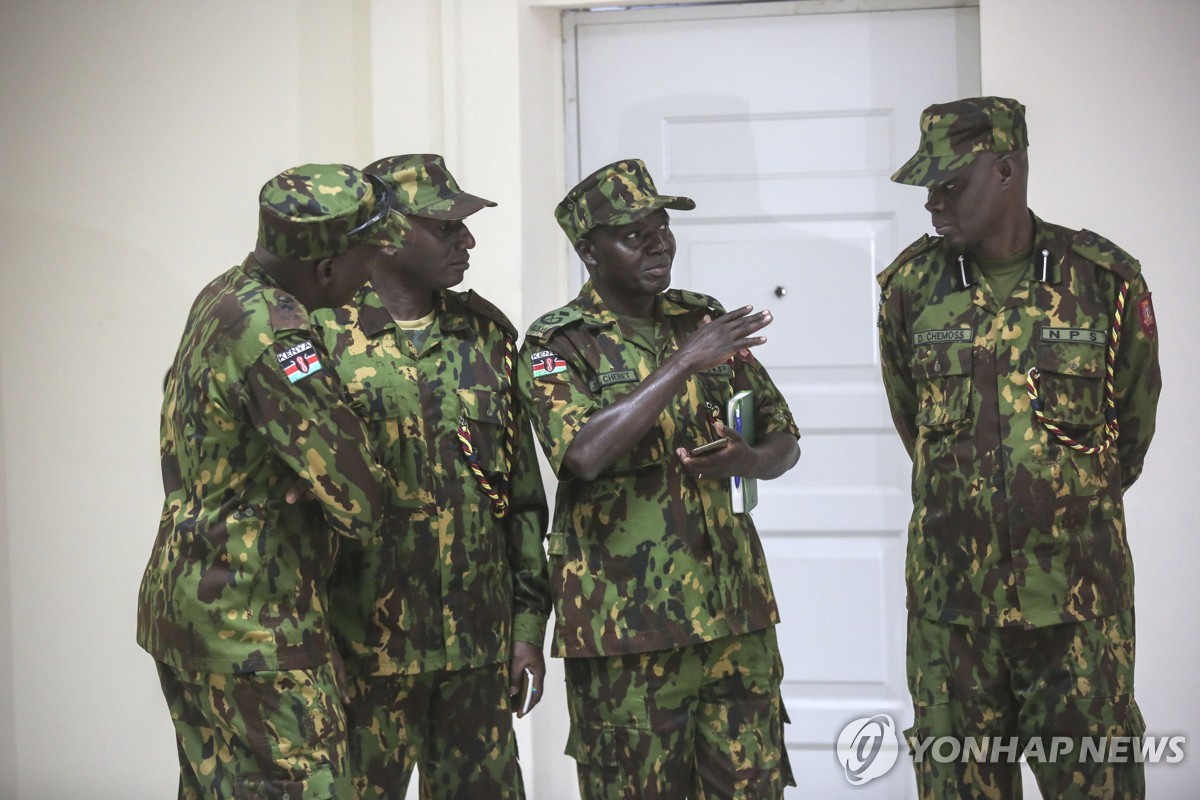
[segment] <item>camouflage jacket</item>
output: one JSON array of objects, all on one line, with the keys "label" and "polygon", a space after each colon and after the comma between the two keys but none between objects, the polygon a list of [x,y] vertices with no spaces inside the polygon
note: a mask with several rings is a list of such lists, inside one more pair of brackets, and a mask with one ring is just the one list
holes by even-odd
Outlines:
[{"label": "camouflage jacket", "polygon": [[[161,420],[161,464],[166,497],[157,538],[139,590],[138,643],[159,660],[177,668],[213,672],[234,672],[311,667],[328,661],[333,647],[326,630],[326,586],[338,548],[337,534],[362,540],[375,536],[391,480],[374,461],[362,423],[345,403],[340,386],[301,306],[272,282],[252,258],[212,281],[194,301],[175,360],[167,376]],[[310,496],[291,506],[284,497],[300,475],[308,482]]]},{"label": "camouflage jacket", "polygon": [[[357,412],[365,420],[378,453],[397,480],[399,508],[380,544],[367,547],[346,546],[332,585],[332,619],[338,644],[353,669],[366,674],[390,674],[476,667],[510,659],[513,638],[542,647],[550,606],[544,545],[548,509],[528,420],[516,401],[510,368],[505,370],[506,340],[515,343],[516,330],[498,309],[472,292],[438,292],[434,322],[418,353],[398,327],[368,282],[352,305],[313,314]],[[510,509],[502,520],[492,514],[493,504],[467,463],[459,441],[460,421],[465,423],[485,476],[493,486],[510,486]],[[517,434],[512,457],[505,456],[506,412],[513,411]]]},{"label": "camouflage jacket", "polygon": [[573,478],[562,465],[566,451],[591,414],[628,394],[663,362],[702,322],[703,315],[724,313],[714,299],[673,289],[662,294],[656,305],[657,346],[651,350],[639,337],[627,337],[589,282],[573,302],[540,318],[530,328],[519,359],[521,395],[531,410],[534,428],[559,482],[549,550],[556,618],[555,656],[606,656],[668,649],[765,628],[779,622],[776,603],[759,537],[749,515],[733,515],[726,481],[693,479],[683,472],[675,447],[694,447],[716,437],[710,408],[723,409],[736,387],[753,389],[757,406],[756,429],[761,437],[778,430],[799,436],[784,399],[757,360],[738,361],[736,377],[730,364],[692,376],[649,433],[626,455],[591,482]]},{"label": "camouflage jacket", "polygon": [[[896,426],[913,460],[912,487],[914,502],[906,555],[907,607],[921,617],[957,624],[1038,627],[1114,614],[1133,603],[1133,573],[1123,516],[1123,491],[1138,478],[1153,433],[1160,385],[1157,336],[1149,293],[1137,262],[1112,243],[1088,231],[1076,232],[1035,219],[1034,263],[1007,300],[994,298],[969,257],[960,258],[941,238],[922,237],[881,274],[880,338],[883,378]],[[1077,441],[1096,444],[1103,437],[1105,355],[1121,282],[1130,284],[1114,378],[1120,433],[1116,446],[1096,455],[1084,455],[1060,443],[1032,414],[1026,374],[1034,366],[1040,371],[1040,392],[1046,416]]]}]

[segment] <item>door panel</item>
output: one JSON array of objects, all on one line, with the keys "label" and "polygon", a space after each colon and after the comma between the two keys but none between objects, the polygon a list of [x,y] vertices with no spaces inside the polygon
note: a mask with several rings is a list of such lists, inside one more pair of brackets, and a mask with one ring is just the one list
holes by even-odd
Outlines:
[{"label": "door panel", "polygon": [[774,312],[767,343],[755,351],[786,395],[803,434],[801,463],[781,479],[762,483],[755,519],[763,538],[784,620],[778,630],[785,663],[784,697],[791,717],[787,741],[800,786],[789,797],[912,797],[911,767],[904,757],[887,775],[859,788],[849,785],[833,750],[839,733],[853,718],[890,713],[901,730],[912,723],[904,671],[903,560],[911,465],[893,429],[879,377],[875,324],[878,293],[874,277],[901,249],[929,228],[921,190],[890,184],[889,175],[917,148],[919,112],[929,104],[979,93],[978,10],[958,7],[842,13],[799,13],[805,2],[723,8],[567,14],[569,181],[621,157],[643,158],[662,192],[692,196],[697,210],[671,213],[679,248],[672,285],[712,294],[730,309],[747,303]]}]

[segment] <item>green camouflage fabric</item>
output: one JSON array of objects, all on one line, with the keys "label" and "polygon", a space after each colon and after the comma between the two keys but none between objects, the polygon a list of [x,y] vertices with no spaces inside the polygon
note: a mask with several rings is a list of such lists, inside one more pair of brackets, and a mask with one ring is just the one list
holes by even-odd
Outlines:
[{"label": "green camouflage fabric", "polygon": [[[161,459],[165,498],[158,534],[139,591],[137,642],[155,658],[175,668],[207,672],[240,672],[311,667],[329,661],[332,648],[326,624],[326,588],[338,548],[338,535],[363,540],[374,537],[383,518],[391,480],[374,460],[363,424],[343,400],[342,390],[308,321],[306,309],[275,285],[252,257],[212,281],[196,298],[166,383],[161,418]],[[289,505],[284,496],[300,477],[308,486],[308,497]]]},{"label": "green camouflage fabric", "polygon": [[[509,662],[514,638],[542,648],[550,605],[544,539],[547,516],[546,500],[526,413],[515,409],[518,434],[511,471],[506,467],[502,446],[506,405],[516,400],[511,376],[504,368],[505,340],[516,332],[500,311],[473,292],[437,292],[433,325],[419,352],[400,330],[368,282],[350,305],[313,314],[354,408],[365,421],[376,450],[396,481],[395,513],[379,544],[345,546],[331,589],[332,618],[339,645],[353,673],[381,675],[462,669]],[[507,482],[512,492],[508,516],[496,519],[489,499],[466,463],[456,434],[461,420],[465,420],[485,473],[495,482]]]},{"label": "green camouflage fabric", "polygon": [[725,313],[714,298],[674,289],[659,295],[655,307],[656,347],[626,334],[589,281],[571,303],[540,318],[529,329],[518,360],[522,400],[528,405],[536,433],[559,482],[548,552],[555,609],[555,655],[572,657],[616,655],[674,648],[767,628],[778,622],[777,608],[761,543],[750,515],[734,515],[724,480],[697,480],[684,473],[674,448],[691,448],[717,437],[709,404],[723,411],[736,388],[754,390],[757,408],[755,426],[761,437],[777,430],[800,436],[785,401],[761,365],[753,358],[716,368],[692,376],[649,433],[630,452],[593,481],[575,479],[563,469],[563,458],[574,437],[594,412],[627,395],[683,343],[703,322],[703,316]]},{"label": "green camouflage fabric", "polygon": [[[1034,628],[1112,615],[1133,605],[1133,569],[1126,536],[1122,494],[1139,476],[1153,433],[1161,383],[1156,329],[1149,293],[1137,262],[1115,245],[1090,231],[1073,231],[1035,219],[1035,237],[1031,267],[1008,299],[994,297],[969,256],[961,257],[941,237],[920,239],[881,273],[880,341],[883,379],[895,424],[913,461],[912,490],[914,501],[906,555],[907,604],[911,614],[946,623]],[[1114,378],[1121,434],[1113,447],[1092,456],[1060,444],[1033,415],[1026,387],[1028,369],[1039,368],[1045,416],[1078,441],[1097,443],[1103,434],[1105,354],[1121,281],[1130,285]]]},{"label": "green camouflage fabric", "polygon": [[420,797],[444,800],[522,800],[524,791],[509,700],[507,665],[499,664],[473,669],[428,672],[414,675],[363,676],[352,682],[351,701],[347,707],[353,798],[404,799],[414,766],[419,770]]},{"label": "green camouflage fabric", "polygon": [[[981,628],[941,624],[910,615],[908,631],[908,680],[915,707],[915,725],[904,733],[912,753],[923,753],[914,763],[921,800],[1006,800],[1023,797],[1020,763],[1012,763],[997,747],[1006,743],[1020,755],[1035,737],[1041,737],[1041,756],[1027,759],[1043,797],[1064,800],[1141,800],[1145,795],[1143,763],[1082,756],[1086,737],[1142,737],[1146,728],[1134,696],[1134,617],[1132,609],[1111,616],[1033,630]],[[938,761],[930,739],[955,736],[964,752],[971,736],[977,747],[968,757]],[[1056,736],[1072,741],[1069,753],[1052,741]],[[975,755],[981,748],[990,755],[982,759]]]},{"label": "green camouflage fabric", "polygon": [[555,209],[555,218],[573,245],[594,228],[601,225],[617,226],[631,223],[659,209],[690,210],[695,209],[695,202],[691,198],[659,194],[644,163],[638,159],[625,159],[601,168],[585,178],[571,190]]},{"label": "green camouflage fabric", "polygon": [[403,214],[435,219],[460,220],[485,207],[496,207],[496,203],[462,191],[446,167],[442,156],[434,154],[411,154],[390,157],[378,160],[364,168],[364,172],[381,177],[393,190],[398,210]]},{"label": "green camouflage fabric", "polygon": [[998,97],[977,97],[929,106],[922,114],[920,121],[921,137],[917,152],[890,179],[898,183],[929,187],[946,180],[949,175],[971,163],[977,154],[984,152],[1002,153],[1027,149],[1029,145],[1024,106],[1016,100]]},{"label": "green camouflage fabric", "polygon": [[308,164],[283,172],[265,184],[260,193],[258,245],[278,256],[306,260],[317,260],[334,257],[347,251],[354,245],[400,246],[410,225],[400,213],[388,213],[391,199],[382,183],[374,183],[354,167],[338,164]]},{"label": "green camouflage fabric", "polygon": [[304,669],[228,674],[176,670],[158,662],[160,680],[176,730],[181,769],[179,800],[240,800],[244,798],[269,798],[273,800],[340,800],[350,795],[346,718],[341,705],[339,688],[333,664]]},{"label": "green camouflage fabric", "polygon": [[783,735],[787,715],[780,692],[783,669],[773,627],[761,631],[671,650],[602,658],[579,658],[565,660],[569,710],[572,723],[566,753],[576,759],[581,800],[673,800],[681,797],[732,800],[782,800],[785,786],[795,786]]}]

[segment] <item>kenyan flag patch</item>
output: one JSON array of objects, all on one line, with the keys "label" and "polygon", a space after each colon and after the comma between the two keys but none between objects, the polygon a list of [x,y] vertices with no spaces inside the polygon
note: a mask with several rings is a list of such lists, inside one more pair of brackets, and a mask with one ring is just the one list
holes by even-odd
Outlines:
[{"label": "kenyan flag patch", "polygon": [[534,378],[541,378],[567,371],[567,362],[555,353],[547,350],[531,353],[531,360],[532,374]]},{"label": "kenyan flag patch", "polygon": [[316,372],[320,371],[322,367],[318,355],[311,342],[305,342],[277,354],[277,359],[289,381],[294,383]]}]

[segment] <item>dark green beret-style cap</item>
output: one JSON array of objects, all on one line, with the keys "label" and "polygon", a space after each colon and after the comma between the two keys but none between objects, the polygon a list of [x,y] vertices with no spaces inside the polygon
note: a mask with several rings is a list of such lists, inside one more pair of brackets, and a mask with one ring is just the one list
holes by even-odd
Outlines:
[{"label": "dark green beret-style cap", "polygon": [[573,245],[594,228],[601,225],[616,226],[629,224],[659,209],[692,210],[696,206],[692,199],[681,196],[659,195],[644,162],[638,159],[625,159],[608,165],[594,172],[578,183],[556,207],[555,218]]},{"label": "dark green beret-style cap", "polygon": [[344,164],[306,164],[282,172],[264,185],[260,193],[258,244],[279,257],[314,261],[341,255],[357,244],[401,247],[409,225],[403,216],[391,211],[392,199],[386,184]]},{"label": "dark green beret-style cap", "polygon": [[395,197],[397,209],[403,214],[441,220],[461,220],[485,207],[495,207],[497,203],[462,191],[446,167],[442,156],[435,154],[409,154],[380,159],[364,168],[364,172],[381,177],[391,188]]},{"label": "dark green beret-style cap", "polygon": [[1029,144],[1024,105],[1013,99],[991,96],[963,99],[947,103],[931,105],[923,111],[920,119],[921,137],[917,152],[891,178],[893,182],[928,187],[944,181],[954,172],[970,164],[978,153],[986,152],[1003,153],[1028,149]]}]

